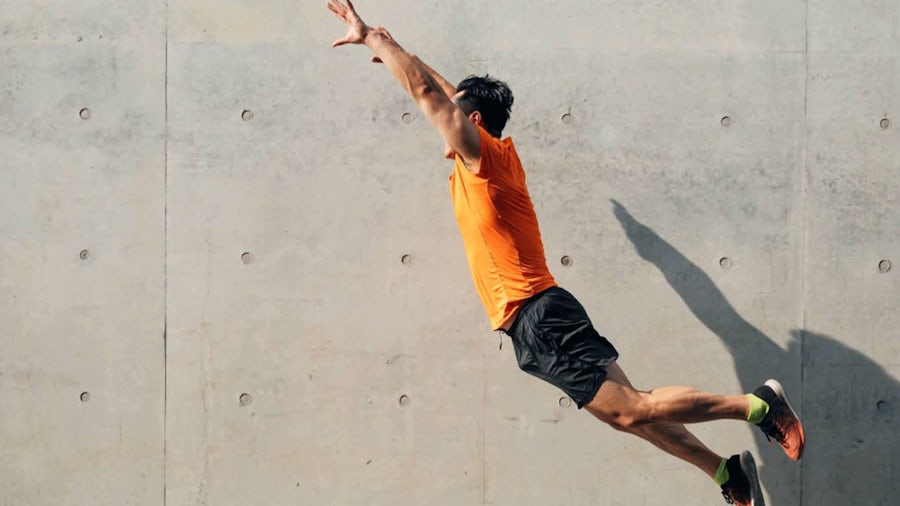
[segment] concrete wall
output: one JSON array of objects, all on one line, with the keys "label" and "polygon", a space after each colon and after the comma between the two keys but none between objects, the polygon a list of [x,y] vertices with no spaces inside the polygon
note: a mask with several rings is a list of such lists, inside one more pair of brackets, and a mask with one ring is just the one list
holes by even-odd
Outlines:
[{"label": "concrete wall", "polygon": [[[556,505],[713,504],[720,499],[708,477],[635,438],[616,433],[575,409],[559,391],[518,371],[509,341],[500,350],[473,289],[449,202],[441,141],[384,68],[370,64],[364,48],[329,48],[345,31],[320,2],[216,0],[120,1],[7,0],[0,11],[0,330],[0,505],[395,505]],[[771,505],[889,505],[900,495],[898,280],[900,253],[900,0],[680,2],[360,2],[361,13],[453,80],[488,71],[511,83],[517,100],[509,128],[526,166],[552,273],[586,305],[597,327],[619,347],[622,365],[639,388],[681,383],[736,394],[778,376],[799,405],[809,439],[807,457],[795,465],[744,423],[695,425],[697,434],[723,455],[752,449]]]}]

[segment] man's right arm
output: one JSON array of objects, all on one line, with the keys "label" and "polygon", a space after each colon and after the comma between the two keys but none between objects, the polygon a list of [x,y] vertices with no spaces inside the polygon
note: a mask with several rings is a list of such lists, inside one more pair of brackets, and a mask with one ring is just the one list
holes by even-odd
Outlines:
[{"label": "man's right arm", "polygon": [[432,68],[415,55],[413,55],[414,60],[431,75],[434,80],[439,84],[441,88],[448,97],[452,99],[457,92],[456,87],[445,79]]},{"label": "man's right arm", "polygon": [[481,151],[480,133],[475,125],[459,107],[451,99],[456,89],[444,79],[431,70],[420,64],[421,60],[407,52],[382,28],[371,28],[364,26],[360,31],[364,33],[362,40],[388,68],[400,85],[408,91],[427,119],[434,125],[446,142],[462,159],[467,168],[476,174],[479,170]]},{"label": "man's right arm", "polygon": [[[410,54],[414,61],[430,74],[431,77],[435,80],[442,90],[451,99],[457,92],[457,88],[416,55]],[[373,55],[372,61],[376,63],[383,63],[379,57]],[[384,34],[393,41],[392,36],[389,31],[383,29]]]},{"label": "man's right arm", "polygon": [[364,23],[356,12],[350,0],[329,0],[327,7],[348,26],[347,34],[333,43],[333,48],[346,44],[366,44],[374,53],[377,60],[383,62],[400,85],[408,92],[429,121],[435,126],[449,147],[458,155],[469,170],[476,173],[480,170],[481,144],[480,133],[474,122],[451,99],[455,92],[455,88],[432,70],[427,70],[425,65],[420,64],[421,60],[411,55],[402,48],[384,28],[371,28]]}]

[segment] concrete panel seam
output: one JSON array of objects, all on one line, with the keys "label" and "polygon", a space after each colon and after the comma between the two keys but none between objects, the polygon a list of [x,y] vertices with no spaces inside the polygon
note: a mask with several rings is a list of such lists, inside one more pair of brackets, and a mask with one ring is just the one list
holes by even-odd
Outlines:
[{"label": "concrete panel seam", "polygon": [[[802,146],[802,174],[801,178],[802,206],[801,260],[800,285],[801,328],[807,329],[807,261],[809,257],[809,181],[808,124],[809,90],[809,0],[804,0],[804,82],[803,86],[804,102]],[[801,410],[805,400],[805,377],[804,358],[805,332],[801,332],[800,337],[799,350],[800,402]],[[799,503],[803,506],[803,495],[804,461],[800,460],[799,465]]]},{"label": "concrete panel seam", "polygon": [[169,60],[168,48],[169,44],[169,1],[165,0],[165,34],[163,42],[164,46],[164,88],[163,92],[164,106],[164,113],[163,168],[164,172],[163,227],[163,327],[163,420],[163,475],[162,479],[163,493],[163,506],[167,504],[167,468],[168,460],[167,451],[168,436],[167,432],[168,422],[168,342],[167,338],[168,324],[168,148],[169,134],[168,99],[169,89],[168,82]]}]

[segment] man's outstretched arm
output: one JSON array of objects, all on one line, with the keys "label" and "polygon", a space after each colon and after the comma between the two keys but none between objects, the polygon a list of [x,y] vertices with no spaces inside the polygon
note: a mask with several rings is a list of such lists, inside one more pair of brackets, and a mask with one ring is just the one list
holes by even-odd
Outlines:
[{"label": "man's outstretched arm", "polygon": [[452,98],[457,92],[456,86],[451,83],[444,78],[426,63],[420,59],[416,55],[412,55],[416,62],[429,73],[429,74],[439,85],[443,91],[448,97]]},{"label": "man's outstretched arm", "polygon": [[[457,92],[456,86],[448,81],[436,71],[416,55],[414,54],[410,54],[417,64],[427,71],[430,76],[436,81],[447,96],[452,98]],[[374,55],[371,60],[376,63],[383,63],[381,59]]]},{"label": "man's outstretched arm", "polygon": [[428,119],[437,129],[450,147],[461,156],[468,167],[477,172],[480,162],[480,136],[476,127],[459,107],[452,102],[447,92],[456,89],[441,77],[441,82],[435,78],[436,73],[402,48],[385,29],[368,27],[359,17],[350,0],[346,0],[347,6],[339,0],[330,0],[327,7],[348,25],[348,32],[346,36],[333,42],[334,47],[346,44],[365,44],[374,52],[377,60],[384,63],[398,82],[407,90]]}]

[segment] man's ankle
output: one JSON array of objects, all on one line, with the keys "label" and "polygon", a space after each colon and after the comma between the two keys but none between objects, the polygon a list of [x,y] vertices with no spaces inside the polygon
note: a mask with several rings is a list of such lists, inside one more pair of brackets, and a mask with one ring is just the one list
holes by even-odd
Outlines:
[{"label": "man's ankle", "polygon": [[769,410],[769,405],[763,400],[757,396],[751,393],[746,395],[750,403],[747,419],[750,423],[757,425],[763,421]]}]

